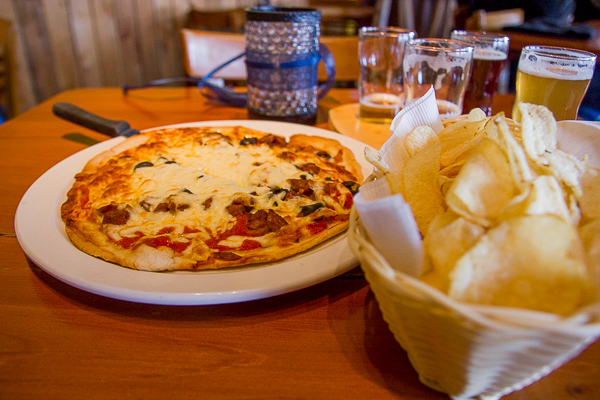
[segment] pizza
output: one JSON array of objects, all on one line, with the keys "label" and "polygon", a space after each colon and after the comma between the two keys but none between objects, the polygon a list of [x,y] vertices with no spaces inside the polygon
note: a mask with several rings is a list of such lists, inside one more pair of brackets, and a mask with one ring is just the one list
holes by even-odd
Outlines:
[{"label": "pizza", "polygon": [[286,137],[239,126],[216,127],[192,127],[157,129],[128,138],[90,160],[77,175],[61,208],[61,215],[68,238],[78,249],[101,259],[134,269],[152,271],[195,270],[213,269],[276,261],[308,249],[347,229],[354,196],[363,180],[361,168],[351,151],[334,139],[298,134]]}]

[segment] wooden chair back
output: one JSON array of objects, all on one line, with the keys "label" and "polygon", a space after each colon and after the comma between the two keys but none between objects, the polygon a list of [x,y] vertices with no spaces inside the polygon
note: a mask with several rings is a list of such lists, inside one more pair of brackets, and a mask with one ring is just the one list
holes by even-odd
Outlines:
[{"label": "wooden chair back", "polygon": [[0,115],[0,119],[2,120],[14,117],[19,112],[18,101],[18,93],[16,70],[16,65],[14,56],[15,48],[15,38],[12,23],[4,19],[0,19]]},{"label": "wooden chair back", "polygon": [[[204,77],[216,67],[242,53],[245,51],[245,38],[244,34],[207,31],[191,29],[182,29],[181,31],[183,62],[185,73],[191,77]],[[246,66],[243,59],[239,59],[212,75],[216,78],[220,78],[228,80],[247,80]]]},{"label": "wooden chair back", "polygon": [[199,10],[193,9],[188,12],[184,26],[186,28],[191,29],[215,31],[238,33],[243,33],[245,21],[245,12],[244,8],[233,8],[235,9],[219,10],[215,10],[211,11],[207,10]]},{"label": "wooden chair back", "polygon": [[[191,29],[182,29],[181,34],[183,54],[183,63],[186,75],[193,77],[202,77],[218,66],[245,51],[245,36],[241,34],[195,30]],[[336,81],[357,81],[359,75],[358,52],[358,36],[321,36],[320,41],[329,47],[336,62]],[[221,70],[213,76],[227,80],[247,80],[246,67],[243,59],[239,59]],[[321,82],[326,80],[326,73],[325,68],[321,62],[318,68],[318,78]]]},{"label": "wooden chair back", "polygon": [[[341,82],[358,81],[359,75],[358,44],[358,36],[321,36],[319,41],[328,47],[334,58],[336,65],[336,81]],[[324,65],[320,62],[318,76],[320,81],[326,80],[326,73]]]}]

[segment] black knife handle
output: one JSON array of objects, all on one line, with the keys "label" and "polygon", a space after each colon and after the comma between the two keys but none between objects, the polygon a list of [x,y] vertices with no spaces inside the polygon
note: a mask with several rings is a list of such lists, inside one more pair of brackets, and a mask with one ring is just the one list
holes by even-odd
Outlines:
[{"label": "black knife handle", "polygon": [[54,103],[52,110],[55,115],[66,120],[95,131],[109,136],[114,137],[121,135],[125,131],[130,129],[130,125],[125,121],[118,121],[106,119],[80,108],[70,103],[62,102]]}]

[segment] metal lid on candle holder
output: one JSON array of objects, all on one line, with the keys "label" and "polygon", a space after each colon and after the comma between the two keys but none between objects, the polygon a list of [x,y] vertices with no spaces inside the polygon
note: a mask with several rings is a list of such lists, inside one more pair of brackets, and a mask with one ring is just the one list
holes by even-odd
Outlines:
[{"label": "metal lid on candle holder", "polygon": [[296,22],[319,23],[321,18],[321,12],[315,9],[309,8],[285,7],[261,6],[247,9],[245,11],[246,20],[251,21],[285,22]]}]

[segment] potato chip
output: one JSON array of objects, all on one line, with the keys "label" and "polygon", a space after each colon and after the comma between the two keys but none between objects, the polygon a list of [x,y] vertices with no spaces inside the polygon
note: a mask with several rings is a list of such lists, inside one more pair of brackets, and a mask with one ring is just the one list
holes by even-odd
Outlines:
[{"label": "potato chip", "polygon": [[502,150],[494,141],[484,138],[463,166],[447,194],[445,199],[448,207],[458,214],[473,222],[488,228],[498,217],[504,208],[518,192],[513,181],[509,164]]},{"label": "potato chip", "polygon": [[473,108],[468,114],[468,118],[467,118],[469,122],[475,122],[485,120],[487,117],[486,113],[481,109],[479,108]]},{"label": "potato chip", "polygon": [[560,181],[570,188],[578,197],[582,195],[582,190],[579,184],[580,176],[586,171],[587,167],[586,163],[569,154],[557,149],[557,124],[551,111],[543,106],[526,103],[519,103],[519,109],[522,115],[522,135],[523,147],[526,153],[541,169],[547,173],[555,175]]},{"label": "potato chip", "polygon": [[454,181],[454,178],[450,178],[439,174],[438,179],[438,184],[443,197],[447,196],[446,195],[450,189]]},{"label": "potato chip", "polygon": [[478,145],[483,136],[480,134],[476,134],[473,137],[471,132],[463,130],[462,135],[457,135],[451,138],[445,138],[442,142],[442,149],[440,159],[440,164],[442,168],[464,162],[472,153],[473,149]]},{"label": "potato chip", "polygon": [[518,124],[513,120],[506,118],[504,113],[502,112],[494,116],[487,119],[485,124],[482,130],[482,134],[486,137],[500,144],[501,138],[499,129],[495,121],[499,118],[503,119],[505,121],[508,128],[513,137],[519,141],[521,138],[521,129],[520,124]]},{"label": "potato chip", "polygon": [[439,138],[437,134],[431,127],[427,126],[417,126],[407,134],[403,141],[409,156],[412,157],[415,153],[424,148],[432,144],[439,142]]},{"label": "potato chip", "polygon": [[572,224],[571,213],[558,180],[554,176],[546,175],[542,175],[533,180],[527,190],[521,195],[514,198],[503,211],[499,219],[505,219],[529,215],[554,215],[566,222]]},{"label": "potato chip", "polygon": [[453,179],[457,176],[461,169],[464,164],[465,160],[462,160],[458,162],[441,168],[439,173],[440,175],[441,176]]},{"label": "potato chip", "polygon": [[482,111],[478,109],[473,109],[467,118],[453,124],[446,126],[438,135],[443,145],[440,159],[440,163],[442,167],[464,161],[470,155],[472,151],[477,145],[483,136],[483,129],[489,119],[483,115],[479,114],[476,110]]},{"label": "potato chip", "polygon": [[[438,226],[435,230],[430,229],[423,243],[425,252],[428,256],[432,270],[421,278],[443,292],[447,292],[449,288],[450,282],[449,276],[453,269],[458,259],[462,257],[464,253],[472,247],[484,233],[484,228],[461,217],[455,217],[452,221],[441,227]],[[451,217],[451,213],[445,213],[441,219]],[[440,221],[435,221],[432,225],[436,223],[440,225]]]},{"label": "potato chip", "polygon": [[449,224],[461,217],[448,208],[446,211],[440,214],[436,215],[434,219],[431,222],[429,226],[425,236],[431,235],[447,226]]},{"label": "potato chip", "polygon": [[582,239],[588,267],[588,272],[591,276],[597,287],[600,287],[600,218],[597,218],[580,228],[580,235]]},{"label": "potato chip", "polygon": [[389,166],[385,164],[373,150],[369,147],[365,147],[364,152],[365,159],[371,164],[375,167],[383,174],[387,172],[391,172]]},{"label": "potato chip", "polygon": [[566,195],[566,199],[567,205],[569,209],[571,217],[571,223],[574,225],[580,225],[582,218],[582,213],[577,198],[571,193]]},{"label": "potato chip", "polygon": [[554,216],[543,215],[515,218],[504,221],[490,230],[469,250],[458,260],[450,276],[449,296],[457,300],[473,303],[524,308],[567,315],[594,299],[595,295],[585,263],[582,244],[576,230],[569,224]]},{"label": "potato chip", "polygon": [[439,160],[441,148],[441,144],[438,143],[427,147],[413,156],[406,165],[403,172],[403,196],[411,208],[419,229],[422,234],[426,232],[429,225],[436,215],[444,212],[444,200],[438,183],[439,169]]},{"label": "potato chip", "polygon": [[524,124],[519,124],[501,114],[488,118],[480,109],[474,109],[468,114],[442,121],[444,128],[436,137],[429,128],[417,127],[409,134],[403,144],[410,156],[403,158],[401,180],[378,159],[371,160],[402,194],[410,205],[423,239],[425,269],[421,279],[457,300],[472,303],[524,308],[567,315],[596,299],[595,283],[600,286],[600,170],[558,148],[556,122],[551,112],[544,107],[528,104],[520,104]]},{"label": "potato chip", "polygon": [[500,145],[508,156],[514,180],[518,187],[522,190],[526,184],[534,179],[534,174],[529,165],[527,157],[523,149],[512,134],[505,118],[501,117],[494,118],[494,120],[500,134]]},{"label": "potato chip", "polygon": [[581,207],[582,217],[586,220],[600,218],[600,172],[595,169],[588,169],[581,177],[580,185],[581,183],[582,194],[579,198],[579,206]]},{"label": "potato chip", "polygon": [[470,121],[469,119],[465,119],[450,125],[446,126],[438,133],[438,137],[442,140],[446,139],[452,139],[457,135],[461,137],[465,137],[469,136],[472,137],[479,133],[485,125],[487,119],[475,121]]},{"label": "potato chip", "polygon": [[448,127],[446,126],[452,125],[458,122],[465,121],[468,119],[468,115],[464,114],[463,114],[452,117],[446,118],[441,119],[443,127]]},{"label": "potato chip", "polygon": [[588,165],[583,161],[558,149],[551,153],[546,153],[537,159],[540,160],[540,166],[547,165],[548,172],[554,175],[565,185],[570,188],[577,197],[581,197],[583,193],[580,183],[580,178],[588,169]]},{"label": "potato chip", "polygon": [[522,136],[523,146],[525,151],[529,157],[535,160],[547,152],[552,152],[557,149],[557,124],[551,111],[547,108],[543,106],[520,102],[518,106],[522,116]]},{"label": "potato chip", "polygon": [[399,172],[393,171],[381,160],[379,158],[369,147],[366,147],[364,151],[365,159],[377,169],[386,179],[389,185],[392,194],[402,193],[402,176]]}]

